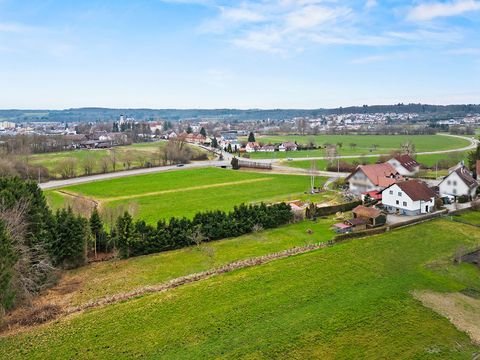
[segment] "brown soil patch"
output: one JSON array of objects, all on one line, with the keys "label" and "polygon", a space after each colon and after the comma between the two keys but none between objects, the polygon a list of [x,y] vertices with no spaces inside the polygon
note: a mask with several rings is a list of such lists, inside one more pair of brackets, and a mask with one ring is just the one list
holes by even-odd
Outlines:
[{"label": "brown soil patch", "polygon": [[458,329],[467,333],[474,344],[480,345],[480,300],[465,295],[460,293],[439,293],[424,291],[420,292],[416,291],[412,294],[415,298],[421,301],[423,305],[433,310],[439,314],[445,317]]}]

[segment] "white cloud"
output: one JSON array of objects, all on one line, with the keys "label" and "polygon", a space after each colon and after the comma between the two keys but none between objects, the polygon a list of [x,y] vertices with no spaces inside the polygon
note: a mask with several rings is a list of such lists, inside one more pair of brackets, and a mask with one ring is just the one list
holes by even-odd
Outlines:
[{"label": "white cloud", "polygon": [[370,8],[376,7],[378,5],[377,0],[367,0],[365,4],[365,7],[369,9]]},{"label": "white cloud", "polygon": [[258,22],[263,20],[266,18],[262,14],[249,9],[243,8],[225,8],[221,7],[221,17],[228,21],[243,22]]},{"label": "white cloud", "polygon": [[429,21],[441,17],[448,17],[461,15],[470,12],[480,10],[480,1],[472,0],[453,0],[455,1],[441,2],[436,2],[422,3],[412,8],[407,15],[407,19],[411,21]]},{"label": "white cloud", "polygon": [[286,15],[286,25],[292,29],[307,29],[312,28],[329,23],[334,22],[339,19],[348,17],[351,13],[350,8],[331,8],[320,6],[309,5],[301,8]]}]

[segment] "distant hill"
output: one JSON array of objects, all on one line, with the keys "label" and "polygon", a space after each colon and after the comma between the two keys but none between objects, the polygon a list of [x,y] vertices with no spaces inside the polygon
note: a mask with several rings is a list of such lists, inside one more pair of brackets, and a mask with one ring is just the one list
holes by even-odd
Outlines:
[{"label": "distant hill", "polygon": [[215,119],[236,121],[255,120],[265,120],[270,119],[275,120],[290,119],[294,117],[317,117],[330,114],[367,113],[413,113],[424,114],[423,118],[437,120],[464,116],[470,113],[480,113],[480,105],[469,104],[457,105],[400,104],[392,105],[353,106],[344,108],[324,109],[251,109],[247,110],[233,109],[140,109],[84,108],[58,110],[0,110],[0,119],[18,122],[27,121],[86,121],[90,122],[114,120],[123,114],[138,120],[153,120],[162,119],[173,120],[196,119]]}]

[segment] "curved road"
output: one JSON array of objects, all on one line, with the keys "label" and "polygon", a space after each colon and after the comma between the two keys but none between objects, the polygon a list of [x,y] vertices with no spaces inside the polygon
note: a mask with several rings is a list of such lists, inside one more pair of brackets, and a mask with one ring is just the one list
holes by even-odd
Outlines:
[{"label": "curved road", "polygon": [[[198,162],[187,164],[180,167],[175,165],[123,171],[75,178],[63,180],[55,180],[39,184],[39,187],[44,190],[58,188],[73,185],[91,182],[124,177],[162,172],[167,171],[176,171],[195,168],[213,167],[230,166],[232,155],[224,152],[224,161],[215,160]],[[294,174],[305,175],[310,175],[309,170],[279,165],[275,164],[284,159],[254,159],[255,162],[260,162],[271,163],[273,168],[274,172]],[[442,150],[426,152],[420,152],[416,155],[436,154],[449,153],[453,152],[466,151],[476,148],[478,141],[474,138],[456,135],[442,134],[437,135],[461,138],[470,141],[470,145],[462,148],[449,150]],[[346,177],[348,173],[342,173],[322,171],[316,171],[314,175],[334,178],[335,177]],[[294,160],[319,160],[326,159],[326,157],[308,157],[304,158],[294,158]],[[348,155],[346,156],[339,156],[339,159],[358,158],[358,155]],[[364,157],[375,157],[389,155],[387,154],[369,154]]]}]

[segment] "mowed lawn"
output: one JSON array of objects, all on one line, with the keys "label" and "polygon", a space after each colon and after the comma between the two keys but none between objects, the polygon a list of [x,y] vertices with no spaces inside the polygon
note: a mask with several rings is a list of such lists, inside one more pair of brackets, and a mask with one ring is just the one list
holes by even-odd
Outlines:
[{"label": "mowed lawn", "polygon": [[[214,210],[231,210],[236,205],[243,203],[255,203],[263,201],[274,201],[291,200],[304,196],[304,192],[309,189],[310,180],[308,176],[282,175],[263,173],[244,172],[217,168],[203,168],[205,169],[181,170],[95,182],[60,189],[62,190],[98,200],[102,207],[119,207],[134,204],[138,209],[137,217],[154,224],[158,219],[168,219],[173,216],[181,216],[191,217],[199,211]],[[311,199],[317,202],[322,202],[335,194],[328,193],[319,195],[312,195]],[[52,205],[57,207],[62,205],[58,198],[59,192],[53,191]],[[316,186],[322,186],[324,179],[319,178]]]},{"label": "mowed lawn", "polygon": [[[324,249],[255,267],[236,271],[184,286],[165,293],[154,294],[87,312],[38,328],[26,333],[0,339],[0,353],[7,359],[34,358],[155,358],[207,359],[217,358],[346,359],[420,359],[473,359],[480,349],[473,345],[467,335],[457,330],[447,319],[424,307],[410,294],[414,290],[431,290],[439,292],[456,292],[466,287],[461,280],[438,271],[429,265],[433,262],[450,258],[461,245],[469,247],[480,242],[480,233],[474,227],[443,220],[435,221],[363,239],[353,240]],[[480,280],[480,270],[474,273]]]},{"label": "mowed lawn", "polygon": [[69,305],[79,305],[109,295],[130,291],[140,287],[162,283],[177,277],[199,272],[240,260],[263,255],[299,246],[327,241],[333,238],[334,234],[331,228],[334,219],[319,219],[315,222],[307,221],[260,232],[223,240],[204,243],[198,246],[128,259],[94,263],[84,267],[66,272],[59,285],[60,288],[69,287],[72,283],[76,285],[76,290],[69,297]]},{"label": "mowed lawn", "polygon": [[[324,145],[328,143],[333,144],[342,143],[342,147],[339,150],[340,155],[357,155],[380,154],[387,154],[394,150],[399,150],[406,141],[414,142],[417,152],[425,152],[441,150],[452,150],[461,148],[469,145],[468,141],[460,138],[438,135],[328,135],[306,136],[298,136],[290,135],[288,136],[273,136],[257,137],[257,141],[265,144],[272,143],[280,143],[284,141],[295,141],[299,144],[306,144],[311,141],[318,146]],[[279,158],[318,157],[322,157],[326,155],[323,149],[316,150],[264,153],[266,152],[257,152],[249,154],[251,158]],[[357,144],[351,148],[350,144]],[[377,145],[376,149],[373,145]]]}]

